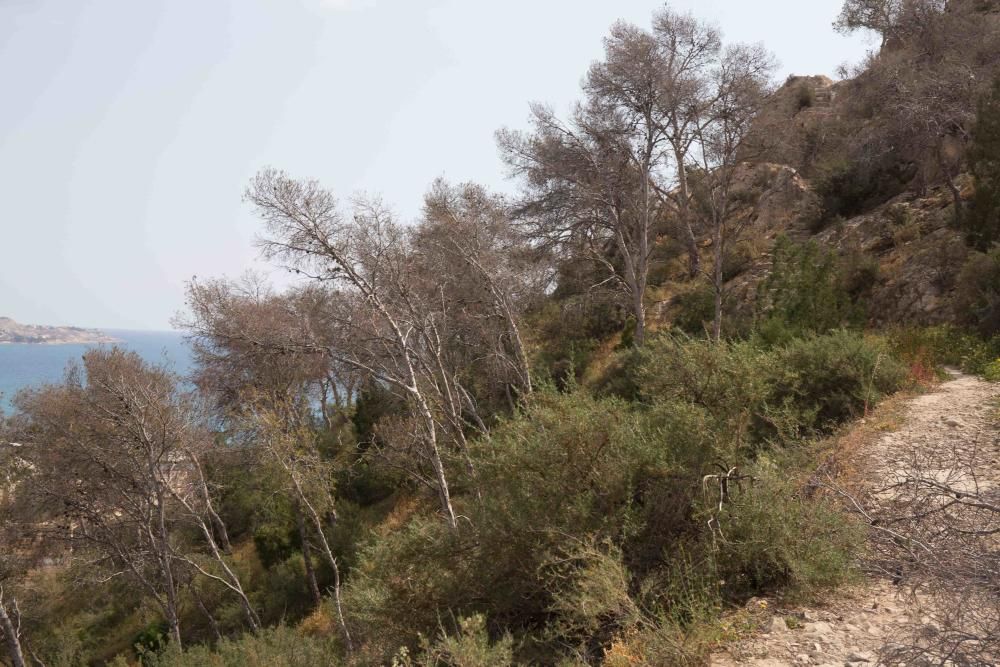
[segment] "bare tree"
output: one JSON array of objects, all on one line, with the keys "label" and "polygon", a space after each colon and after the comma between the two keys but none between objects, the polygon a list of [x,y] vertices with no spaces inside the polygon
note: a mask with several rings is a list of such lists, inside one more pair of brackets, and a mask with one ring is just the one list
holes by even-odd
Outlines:
[{"label": "bare tree", "polygon": [[984,92],[1000,62],[1000,31],[983,3],[935,0],[912,0],[886,1],[852,0],[845,4],[844,13],[860,17],[846,28],[872,28],[883,34],[884,48],[869,56],[858,70],[846,96],[851,114],[856,118],[843,144],[852,161],[890,173],[913,174],[912,185],[922,194],[933,184],[943,183],[951,194],[956,218],[962,220],[964,205],[956,178],[963,170],[977,97]]},{"label": "bare tree", "polygon": [[247,274],[237,281],[223,279],[193,280],[187,285],[187,311],[175,318],[175,324],[188,331],[196,365],[193,379],[199,388],[225,413],[240,410],[240,397],[247,387],[282,398],[290,394],[300,395],[305,402],[316,400],[328,429],[335,427],[332,411],[346,409],[358,379],[349,369],[335,364],[322,352],[304,345],[322,332],[310,331],[310,324],[322,317],[318,314],[326,305],[329,296],[324,290],[305,288],[278,294],[260,276]]},{"label": "bare tree", "polygon": [[[463,305],[454,325],[460,327],[465,345],[460,351],[466,359],[452,362],[465,366],[470,374],[484,372],[488,382],[496,386],[515,386],[521,394],[530,394],[533,389],[530,362],[520,323],[523,312],[539,298],[550,280],[546,267],[527,246],[510,219],[504,201],[475,184],[469,183],[454,186],[438,179],[426,196],[423,219],[415,231],[414,245],[427,274],[435,275],[444,298]],[[438,272],[435,267],[453,267],[452,271]]]},{"label": "bare tree", "polygon": [[[225,558],[223,550],[228,550],[228,535],[224,524],[214,508],[199,454],[189,445],[181,450],[186,459],[185,479],[183,483],[171,483],[168,487],[170,494],[179,506],[178,512],[181,520],[187,520],[197,528],[204,538],[209,551],[211,565],[203,564],[202,559],[183,550],[172,549],[172,556],[188,565],[201,575],[220,584],[237,596],[252,631],[257,632],[261,629],[261,622],[243,587],[238,575]],[[217,532],[223,539],[224,547],[220,547],[216,537]]]},{"label": "bare tree", "polygon": [[908,0],[846,0],[834,25],[839,32],[850,33],[863,29],[879,33],[883,45],[894,34],[900,15]]},{"label": "bare tree", "polygon": [[615,23],[605,41],[605,59],[593,64],[584,82],[585,101],[577,105],[568,124],[560,121],[548,107],[532,105],[533,134],[501,130],[498,134],[499,146],[511,171],[524,179],[526,191],[519,215],[528,223],[530,234],[547,247],[585,248],[589,255],[606,273],[605,283],[613,284],[627,296],[635,322],[634,340],[638,346],[644,342],[646,313],[644,299],[656,226],[662,210],[656,184],[668,148],[667,127],[660,116],[659,49],[653,35],[624,22]]},{"label": "bare tree", "polygon": [[915,1],[903,4],[895,19],[895,48],[870,59],[858,78],[854,96],[872,118],[858,135],[867,144],[882,145],[881,155],[895,162],[911,161],[917,168],[917,185],[921,191],[935,181],[944,183],[952,195],[956,217],[961,219],[963,204],[955,179],[961,170],[974,116],[975,102],[987,85],[1000,60],[1000,35],[991,20],[966,9],[952,9],[941,2]]},{"label": "bare tree", "polygon": [[[193,395],[177,390],[176,379],[164,369],[146,365],[136,354],[114,349],[91,351],[84,355],[83,367],[70,370],[64,383],[24,392],[16,398],[20,411],[18,428],[24,459],[32,468],[31,483],[23,486],[20,502],[31,505],[55,537],[80,547],[73,557],[90,559],[87,566],[99,581],[129,576],[160,606],[168,625],[172,640],[181,645],[178,568],[190,566],[238,594],[252,629],[260,625],[235,573],[226,562],[216,540],[221,520],[214,511],[199,460],[200,453],[211,446],[212,438]],[[197,557],[195,547],[182,542],[177,529],[191,523],[201,531],[209,548],[206,562]]]},{"label": "bare tree", "polygon": [[[310,330],[317,321],[322,321],[321,311],[326,307],[329,295],[322,289],[305,288],[278,294],[256,276],[248,275],[238,282],[224,280],[192,281],[188,287],[188,313],[177,318],[178,323],[189,331],[197,365],[195,380],[222,410],[223,418],[232,429],[247,429],[247,411],[257,411],[267,403],[276,415],[283,415],[289,422],[287,430],[292,431],[309,421],[317,399],[326,429],[335,428],[330,399],[332,393],[334,410],[343,415],[354,392],[357,375],[347,368],[333,364],[327,355],[312,346],[320,332]],[[306,525],[303,504],[297,501],[293,505],[302,551],[306,583],[317,605],[322,600],[313,563],[311,529]],[[255,456],[259,445],[243,433],[253,464],[259,465],[271,460],[271,455]],[[314,445],[315,437],[302,440],[302,445]],[[307,454],[318,461],[318,452],[312,451]]]},{"label": "bare tree", "polygon": [[714,70],[711,104],[705,110],[696,131],[696,151],[699,161],[699,170],[696,196],[699,212],[712,235],[713,265],[709,277],[714,294],[713,340],[720,341],[725,283],[723,272],[723,262],[727,248],[737,240],[749,222],[747,200],[753,197],[753,184],[749,182],[747,162],[760,153],[762,148],[750,145],[752,123],[766,97],[774,65],[772,56],[760,46],[735,45],[727,48]]},{"label": "bare tree", "polygon": [[675,173],[675,186],[671,190],[668,183],[659,185],[661,195],[672,201],[679,222],[684,232],[689,258],[689,276],[696,277],[700,272],[700,256],[692,207],[692,193],[688,177],[689,163],[693,158],[699,127],[712,100],[711,71],[721,52],[721,36],[718,29],[689,15],[676,13],[665,7],[653,16],[653,32],[659,51],[659,61],[657,65],[658,107],[657,122],[662,123],[671,151]]},{"label": "bare tree", "polygon": [[432,467],[435,486],[444,515],[451,526],[457,528],[457,517],[453,507],[441,439],[441,423],[436,416],[434,395],[443,400],[443,386],[451,385],[452,373],[441,365],[444,342],[442,334],[443,312],[429,298],[412,290],[409,272],[411,264],[406,233],[378,201],[358,200],[350,222],[342,216],[332,195],[313,181],[298,182],[274,170],[264,170],[253,181],[246,195],[265,222],[269,237],[260,242],[266,257],[287,262],[296,270],[317,281],[345,289],[330,312],[327,333],[333,336],[316,343],[333,360],[396,389],[409,403],[417,420],[420,451]]},{"label": "bare tree", "polygon": [[[652,32],[623,23],[615,24],[605,42],[605,58],[592,66],[584,83],[585,101],[577,106],[569,123],[560,122],[548,108],[532,106],[534,130],[531,135],[503,130],[497,136],[508,166],[525,181],[525,198],[520,210],[531,236],[542,245],[571,250],[585,247],[592,259],[605,269],[607,280],[627,294],[636,323],[635,343],[643,344],[645,324],[644,296],[648,277],[650,253],[659,225],[669,216],[676,216],[683,234],[692,276],[700,271],[697,230],[708,229],[717,238],[716,251],[725,246],[734,207],[734,180],[739,163],[750,158],[746,141],[752,120],[766,93],[773,62],[763,48],[737,45],[723,50],[718,30],[693,18],[664,9],[654,15]],[[692,182],[692,169],[697,170],[699,192]],[[720,267],[712,266],[713,282]]]},{"label": "bare tree", "polygon": [[20,639],[20,616],[16,598],[5,599],[3,587],[0,585],[0,634],[4,638],[13,667],[25,667],[25,661]]},{"label": "bare tree", "polygon": [[[341,569],[325,533],[323,515],[337,515],[330,490],[331,476],[329,467],[318,454],[314,443],[315,433],[308,425],[296,419],[301,413],[294,404],[276,402],[272,397],[257,397],[248,393],[244,398],[247,406],[245,430],[254,434],[253,439],[279,467],[287,478],[297,506],[298,516],[308,520],[319,543],[321,552],[331,569],[334,579],[331,593],[346,650],[350,653],[354,650],[352,638],[345,619],[341,597]],[[305,526],[299,526],[305,544]],[[311,579],[310,585],[315,587],[315,579]]]}]

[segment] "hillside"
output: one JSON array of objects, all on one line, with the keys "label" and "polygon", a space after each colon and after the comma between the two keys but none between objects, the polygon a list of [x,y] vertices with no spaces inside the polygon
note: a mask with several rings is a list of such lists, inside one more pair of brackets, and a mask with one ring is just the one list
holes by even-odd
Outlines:
[{"label": "hillside", "polygon": [[118,340],[97,330],[86,329],[77,327],[61,326],[29,325],[20,324],[8,317],[0,317],[0,343],[55,344],[90,344],[119,342]]},{"label": "hillside", "polygon": [[[176,326],[187,332],[195,364],[183,379],[123,348],[88,350],[62,381],[18,393],[14,415],[0,423],[0,541],[17,546],[0,553],[0,632],[11,664],[195,667],[222,665],[443,667],[705,665],[997,664],[1000,611],[997,476],[1000,345],[1000,1],[845,0],[837,29],[873,31],[883,46],[839,81],[812,75],[774,82],[775,61],[762,45],[728,43],[712,23],[661,6],[646,27],[615,22],[582,80],[579,103],[566,115],[532,104],[529,129],[499,129],[497,144],[519,192],[505,197],[477,183],[431,182],[418,220],[400,221],[378,195],[342,199],[319,181],[264,167],[247,184],[243,199],[260,222],[260,257],[296,277],[281,289],[261,277],[191,279]],[[56,335],[0,320],[21,336]]]}]

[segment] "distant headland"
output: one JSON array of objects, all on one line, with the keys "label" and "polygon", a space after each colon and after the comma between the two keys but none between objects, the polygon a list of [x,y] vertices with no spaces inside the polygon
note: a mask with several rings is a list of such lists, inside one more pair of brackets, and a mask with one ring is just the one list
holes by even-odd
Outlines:
[{"label": "distant headland", "polygon": [[15,343],[42,344],[85,344],[114,343],[122,341],[97,330],[65,326],[23,325],[7,317],[0,317],[0,344]]}]

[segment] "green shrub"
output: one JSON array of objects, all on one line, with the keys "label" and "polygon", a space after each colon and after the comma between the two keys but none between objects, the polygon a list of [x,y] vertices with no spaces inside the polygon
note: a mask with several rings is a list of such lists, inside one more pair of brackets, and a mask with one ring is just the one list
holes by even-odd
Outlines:
[{"label": "green shrub", "polygon": [[424,644],[422,654],[415,659],[411,658],[408,649],[403,647],[393,660],[393,667],[507,667],[513,664],[513,640],[509,633],[505,634],[496,642],[491,641],[484,616],[478,614],[459,620],[456,632],[452,634],[442,632],[437,640],[432,644]]},{"label": "green shrub", "polygon": [[792,410],[795,423],[805,431],[822,432],[866,412],[885,396],[901,388],[907,377],[907,371],[882,340],[847,331],[837,331],[826,335],[796,340],[777,350],[771,390],[768,399],[770,405],[787,409],[783,418],[788,419],[787,410]]},{"label": "green shrub", "polygon": [[1000,335],[986,339],[976,334],[951,325],[938,325],[920,328],[914,327],[895,330],[889,335],[890,344],[897,356],[912,364],[928,364],[934,367],[945,366],[953,366],[967,373],[983,375],[988,365],[1000,356]]},{"label": "green shrub", "polygon": [[[564,393],[541,389],[519,413],[502,421],[487,440],[473,440],[468,457],[483,496],[455,495],[456,511],[462,518],[456,530],[433,514],[418,514],[399,527],[373,535],[361,550],[344,590],[344,606],[353,633],[371,663],[434,664],[517,662],[550,662],[567,651],[590,663],[622,654],[631,645],[644,655],[680,662],[703,653],[704,644],[684,645],[685,629],[708,618],[723,598],[733,600],[764,591],[791,590],[808,593],[846,578],[859,533],[830,504],[804,496],[787,468],[770,465],[769,443],[788,444],[852,417],[898,386],[906,374],[882,341],[853,332],[837,331],[770,348],[747,341],[714,343],[677,334],[652,337],[643,349],[631,353],[640,403],[589,396],[578,388]],[[757,479],[727,497],[717,524],[710,530],[705,517],[717,505],[705,476],[714,471],[716,462],[740,466]]]},{"label": "green shrub", "polygon": [[890,199],[903,191],[913,176],[913,166],[891,163],[871,163],[853,158],[849,159],[835,159],[817,166],[813,187],[820,199],[823,213],[821,220],[828,221],[838,216],[850,218]]},{"label": "green shrub", "polygon": [[652,339],[643,352],[645,358],[637,374],[641,395],[646,402],[665,400],[693,404],[707,411],[717,452],[752,451],[769,442],[785,443],[826,430],[864,412],[884,396],[900,388],[906,377],[906,370],[882,340],[839,329],[831,333],[795,339],[780,347],[762,346],[752,342],[724,342],[719,344],[677,336],[663,336]]},{"label": "green shrub", "polygon": [[291,517],[290,507],[283,507],[286,516],[280,516],[273,514],[266,520],[262,520],[254,530],[253,539],[258,556],[265,567],[269,568],[288,559],[297,549],[298,533]]},{"label": "green shrub", "polygon": [[147,626],[134,637],[133,644],[138,650],[145,651],[156,651],[160,650],[167,645],[167,637],[169,632],[169,628],[165,621],[157,621]]},{"label": "green shrub", "polygon": [[[420,636],[435,635],[446,618],[485,614],[495,629],[509,630],[515,638],[533,637],[521,650],[535,655],[541,642],[550,656],[556,642],[545,627],[556,618],[556,572],[550,567],[552,555],[572,553],[582,540],[617,544],[635,572],[651,567],[663,557],[662,541],[690,529],[690,509],[699,476],[676,460],[675,451],[692,451],[696,447],[680,442],[698,429],[683,412],[667,418],[665,406],[655,418],[634,414],[622,400],[594,398],[578,390],[568,393],[538,391],[522,415],[504,421],[486,442],[477,442],[470,453],[483,496],[456,509],[463,517],[458,530],[452,530],[437,517],[415,519],[402,528],[376,538],[364,548],[344,595],[344,606],[364,640],[379,644],[381,637],[396,638],[396,643],[380,645],[372,660],[387,660],[402,645],[416,651]],[[666,432],[661,426],[678,426],[676,431]]]},{"label": "green shrub", "polygon": [[677,335],[652,338],[643,351],[645,361],[638,373],[641,395],[649,402],[665,400],[692,404],[703,408],[711,417],[711,432],[716,440],[715,449],[729,451],[738,450],[745,444],[755,418],[764,410],[770,391],[769,382],[774,373],[772,368],[773,358],[751,342],[715,342]]},{"label": "green shrub", "polygon": [[679,295],[674,299],[675,313],[671,324],[677,329],[692,336],[705,336],[711,325],[714,315],[714,294],[711,285],[704,285],[696,289]]},{"label": "green shrub", "polygon": [[784,469],[765,458],[745,470],[752,479],[733,489],[720,514],[715,504],[705,508],[705,514],[716,517],[719,526],[713,540],[713,561],[722,596],[732,600],[743,600],[753,595],[781,590],[787,593],[809,595],[840,584],[854,574],[853,564],[864,542],[864,526],[847,516],[834,504],[821,498],[808,498]]},{"label": "green shrub", "polygon": [[962,323],[975,329],[984,336],[989,336],[1000,332],[1000,248],[995,248],[987,254],[976,252],[970,253],[958,276],[955,300],[956,310]]},{"label": "green shrub", "polygon": [[569,551],[553,553],[545,565],[547,578],[551,583],[552,602],[550,609],[554,617],[548,625],[548,633],[555,640],[577,648],[578,654],[599,656],[599,652],[610,643],[618,632],[633,626],[641,620],[642,612],[629,593],[633,576],[623,561],[623,554],[619,548],[610,543],[600,544],[587,540],[570,546]]},{"label": "green shrub", "polygon": [[450,530],[444,521],[434,515],[417,517],[400,528],[384,535],[375,536],[360,550],[358,563],[342,592],[344,609],[357,641],[364,643],[371,662],[381,664],[388,662],[401,646],[416,650],[422,637],[436,634],[443,613],[470,614],[479,611],[474,603],[482,588],[474,578],[478,555],[474,539],[466,524],[458,531]]},{"label": "green shrub", "polygon": [[[700,627],[693,628],[681,626],[667,619],[654,623],[644,625],[622,634],[607,650],[601,664],[605,667],[633,667],[637,665],[669,665],[673,667],[702,667],[707,664],[711,653],[718,645],[717,638],[706,632],[699,632]],[[707,615],[699,620],[703,628],[711,628],[716,619]],[[580,663],[568,662],[565,665],[576,665]]]},{"label": "green shrub", "polygon": [[[171,645],[159,653],[147,651],[141,653],[142,664],[146,667],[329,667],[342,664],[335,642],[330,639],[303,636],[284,626],[264,629],[257,635],[245,635],[236,639],[223,639],[216,647],[194,646],[182,651]],[[128,664],[120,659],[119,664]]]},{"label": "green shrub", "polygon": [[305,616],[314,604],[305,577],[304,565],[301,553],[294,552],[285,560],[270,567],[262,578],[260,587],[255,593],[255,602],[264,623],[291,622],[296,621]]},{"label": "green shrub", "polygon": [[757,302],[757,335],[770,344],[777,344],[808,333],[823,333],[840,327],[859,327],[864,324],[866,313],[864,302],[865,292],[877,275],[877,265],[864,260],[853,254],[844,259],[812,242],[805,244],[796,244],[780,236],[774,247],[772,271],[759,287]]}]

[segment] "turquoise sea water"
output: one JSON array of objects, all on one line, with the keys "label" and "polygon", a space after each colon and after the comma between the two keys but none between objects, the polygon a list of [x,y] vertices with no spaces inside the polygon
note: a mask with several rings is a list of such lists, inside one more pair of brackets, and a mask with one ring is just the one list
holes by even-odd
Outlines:
[{"label": "turquoise sea water", "polygon": [[[10,413],[11,408],[10,401],[19,390],[29,386],[60,381],[70,361],[79,361],[84,351],[95,346],[82,344],[60,345],[16,344],[1,344],[0,349],[0,410]],[[173,371],[183,376],[190,371],[192,362],[190,350],[180,332],[104,330],[109,335],[121,340],[117,345],[133,350],[150,362],[167,364]]]}]

